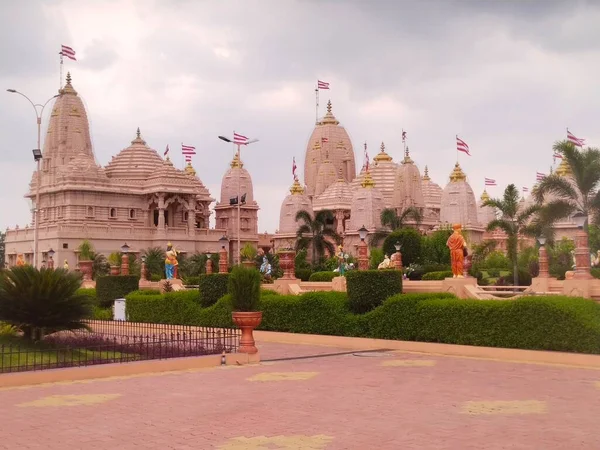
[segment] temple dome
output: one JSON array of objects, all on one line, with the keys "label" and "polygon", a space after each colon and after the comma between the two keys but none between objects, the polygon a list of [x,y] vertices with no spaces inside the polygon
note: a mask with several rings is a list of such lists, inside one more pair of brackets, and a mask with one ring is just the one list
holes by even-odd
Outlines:
[{"label": "temple dome", "polygon": [[146,180],[163,165],[163,160],[156,150],[150,148],[141,137],[139,127],[135,139],[131,141],[131,145],[123,150],[113,157],[106,167],[106,175],[111,178],[118,179],[137,179]]},{"label": "temple dome", "polygon": [[366,171],[361,178],[361,186],[354,191],[351,202],[351,208],[350,221],[348,229],[354,231],[360,229],[363,225],[369,230],[374,230],[381,227],[381,213],[385,207],[385,202],[382,192],[375,187],[376,185],[372,179],[370,171]]},{"label": "temple dome", "polygon": [[246,204],[250,204],[254,203],[253,185],[251,177],[248,171],[243,167],[243,163],[240,159],[237,151],[230,164],[230,168],[226,172],[222,178],[220,203],[223,205],[229,205],[230,198],[235,198],[238,194],[238,178],[239,180],[239,191],[240,197],[246,194]]},{"label": "temple dome", "polygon": [[395,177],[393,202],[392,206],[396,208],[405,209],[409,207],[424,208],[425,204],[422,191],[422,184],[419,170],[410,157],[408,146],[405,151],[405,156],[401,164],[397,169]]},{"label": "temple dome", "polygon": [[425,207],[429,209],[439,210],[441,206],[442,191],[443,192],[442,188],[436,183],[432,181],[429,175],[427,166],[425,166],[424,174],[422,178],[422,188],[423,198],[425,203]]},{"label": "temple dome", "polygon": [[332,184],[319,196],[313,199],[313,211],[328,210],[350,210],[352,201],[353,194],[350,185],[347,181],[340,177],[337,181]]},{"label": "temple dome", "polygon": [[477,206],[474,193],[471,187],[467,181],[465,175],[457,162],[450,176],[450,180],[443,191],[441,200],[440,221],[443,224],[460,224],[464,226],[478,226],[478,215]]},{"label": "temple dome", "polygon": [[478,220],[481,225],[485,227],[493,220],[497,219],[495,209],[489,206],[482,206],[484,202],[490,199],[490,197],[486,190],[484,190],[481,196],[477,206],[478,214]]},{"label": "temple dome", "polygon": [[296,233],[298,226],[296,222],[296,215],[298,211],[303,210],[307,211],[312,215],[313,211],[310,199],[306,194],[304,189],[296,179],[290,189],[290,194],[286,196],[282,203],[280,211],[279,229],[278,233]]},{"label": "temple dome", "polygon": [[373,159],[373,164],[370,170],[372,178],[378,191],[383,195],[386,207],[392,207],[394,195],[395,178],[399,167],[393,160],[391,156],[385,151],[385,145],[382,141],[380,151]]},{"label": "temple dome", "polygon": [[[316,185],[314,191],[314,195],[317,196],[321,195],[326,189],[338,179],[338,170],[337,172],[335,166],[329,159],[325,159],[320,166],[317,174]],[[341,169],[339,171],[339,178],[344,179]]]},{"label": "temple dome", "polygon": [[[341,171],[344,179],[349,182],[355,178],[356,172],[354,152],[350,138],[344,127],[340,126],[338,121],[333,114],[330,100],[327,105],[327,113],[316,125],[309,139],[305,156],[304,170],[305,184],[307,188],[307,193],[309,196],[318,195],[317,189],[319,169],[322,164],[328,161],[334,166],[336,177],[338,172]],[[322,192],[329,186],[325,185],[320,192]],[[335,178],[329,182],[335,182]]]}]

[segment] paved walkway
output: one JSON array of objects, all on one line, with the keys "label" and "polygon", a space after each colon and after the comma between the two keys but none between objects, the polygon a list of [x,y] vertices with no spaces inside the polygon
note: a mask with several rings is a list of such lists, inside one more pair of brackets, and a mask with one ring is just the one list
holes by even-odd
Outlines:
[{"label": "paved walkway", "polygon": [[0,449],[221,449],[225,450],[280,449],[407,449],[550,449],[600,449],[598,422],[600,415],[600,371],[577,368],[510,363],[473,359],[391,352],[359,353],[301,359],[280,359],[347,352],[342,348],[299,346],[268,343],[261,345],[263,359],[271,360],[255,366],[240,366],[1,390],[0,395]]}]

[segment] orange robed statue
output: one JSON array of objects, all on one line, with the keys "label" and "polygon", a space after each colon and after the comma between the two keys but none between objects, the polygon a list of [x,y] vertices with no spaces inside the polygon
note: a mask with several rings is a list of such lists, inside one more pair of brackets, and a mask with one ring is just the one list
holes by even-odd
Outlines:
[{"label": "orange robed statue", "polygon": [[451,262],[452,270],[454,278],[463,278],[464,249],[466,246],[466,242],[461,232],[461,224],[456,224],[452,226],[454,231],[447,241],[447,245],[450,250]]}]

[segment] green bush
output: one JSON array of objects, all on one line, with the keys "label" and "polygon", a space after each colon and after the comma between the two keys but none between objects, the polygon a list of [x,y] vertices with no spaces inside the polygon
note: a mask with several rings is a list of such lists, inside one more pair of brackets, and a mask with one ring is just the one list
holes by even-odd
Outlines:
[{"label": "green bush", "polygon": [[186,276],[188,277],[184,277],[182,281],[183,281],[184,285],[188,285],[188,286],[192,285],[197,286],[199,285],[200,276]]},{"label": "green bush", "polygon": [[258,304],[260,297],[261,276],[259,270],[237,266],[236,265],[229,276],[228,285],[228,292],[231,298],[232,306],[234,311],[245,312],[250,312],[257,311]]},{"label": "green bush", "polygon": [[161,291],[156,289],[140,289],[142,290],[133,291],[140,294],[141,295],[160,295],[161,293]]},{"label": "green bush", "polygon": [[590,272],[591,272],[591,275],[595,278],[600,279],[600,268],[592,268]]},{"label": "green bush", "polygon": [[454,273],[450,270],[451,271],[440,271],[428,272],[423,275],[421,279],[424,280],[443,280],[446,278],[452,278],[453,274]]},{"label": "green bush", "polygon": [[358,314],[365,313],[381,305],[385,299],[391,296],[402,292],[402,273],[398,270],[369,270],[365,271],[351,271],[346,274],[347,289],[349,305],[351,311]]},{"label": "green bush", "polygon": [[[348,336],[486,346],[591,353],[600,354],[600,306],[593,301],[579,298],[554,296],[542,297],[525,297],[515,300],[489,300],[485,301],[457,299],[449,293],[407,294],[395,295],[367,314],[355,315],[350,312],[348,298],[343,292],[312,292],[298,296],[270,294],[263,293],[259,305],[264,317],[259,329],[274,331]],[[232,309],[230,296],[226,295],[210,308],[201,308],[191,299],[182,297],[168,299],[164,296],[142,296],[134,292],[127,297],[129,320],[148,322],[223,327],[232,327],[231,314]]]},{"label": "green bush", "polygon": [[309,281],[310,278],[312,274],[312,270],[309,268],[296,268],[295,271],[295,277],[300,279],[302,281]]},{"label": "green bush", "polygon": [[150,277],[150,281],[155,282],[159,282],[164,278],[161,275],[157,274],[151,274]]},{"label": "green bush", "polygon": [[503,252],[499,251],[493,251],[489,253],[489,254],[483,262],[482,267],[489,268],[508,269],[512,268],[512,264],[509,258],[505,256]]},{"label": "green bush", "polygon": [[218,299],[227,294],[229,273],[214,273],[212,274],[204,274],[200,276],[199,283],[199,291],[200,295],[199,298],[200,304],[204,307],[210,306],[216,303]]},{"label": "green bush", "polygon": [[111,320],[113,319],[113,315],[112,308],[102,308],[94,305],[93,310],[93,316],[92,314],[93,319],[100,320]]},{"label": "green bush", "polygon": [[369,269],[373,270],[377,269],[379,264],[384,260],[384,253],[382,249],[375,247],[370,249],[369,254]]},{"label": "green bush", "polygon": [[98,301],[97,298],[96,289],[92,288],[81,288],[77,290],[76,294],[80,295],[84,295],[87,296],[90,300],[91,304],[95,305]]},{"label": "green bush", "polygon": [[395,248],[395,244],[398,240],[401,244],[401,250],[403,266],[407,266],[413,263],[419,262],[422,252],[422,236],[416,229],[410,228],[405,228],[394,231],[388,235],[384,241],[383,247],[384,253],[391,257],[392,254],[396,252]]},{"label": "green bush", "polygon": [[447,271],[451,271],[451,265],[449,264],[443,264],[439,263],[441,264],[426,264],[422,266],[423,271],[424,275],[426,273],[434,272]]},{"label": "green bush", "polygon": [[123,298],[128,294],[139,289],[139,282],[138,277],[133,275],[124,276],[118,275],[120,276],[107,276],[99,277],[96,281],[96,292],[99,306],[104,307],[110,307],[117,298]]},{"label": "green bush", "polygon": [[311,282],[328,282],[332,281],[332,279],[340,275],[336,272],[330,271],[322,271],[320,272],[315,272],[310,275],[309,280]]}]

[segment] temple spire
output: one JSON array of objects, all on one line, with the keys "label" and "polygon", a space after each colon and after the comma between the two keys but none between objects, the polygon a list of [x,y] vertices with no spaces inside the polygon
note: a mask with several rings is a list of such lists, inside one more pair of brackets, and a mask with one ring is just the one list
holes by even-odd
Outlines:
[{"label": "temple spire", "polygon": [[428,167],[426,164],[424,171],[423,180],[429,181],[430,179],[428,171]]}]

